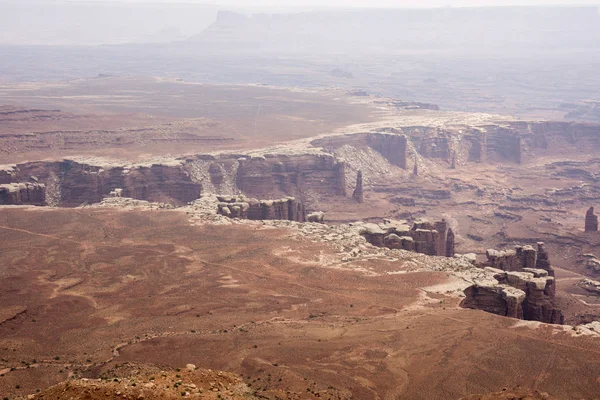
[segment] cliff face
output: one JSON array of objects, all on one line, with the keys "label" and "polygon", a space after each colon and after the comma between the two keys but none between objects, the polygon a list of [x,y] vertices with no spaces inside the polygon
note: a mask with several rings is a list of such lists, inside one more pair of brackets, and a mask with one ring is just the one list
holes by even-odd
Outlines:
[{"label": "cliff face", "polygon": [[[454,256],[454,235],[448,228],[445,220],[439,221],[432,223],[426,220],[422,219],[416,221],[410,226],[407,221],[402,220],[398,221],[386,220],[381,224],[368,223],[364,225],[360,232],[368,242],[377,247],[386,247],[392,249],[400,249],[435,256]],[[448,234],[452,234],[450,240],[448,240]]]},{"label": "cliff face", "polygon": [[123,189],[123,196],[141,200],[182,204],[198,198],[201,191],[201,185],[192,181],[188,175],[180,167],[163,165],[142,166],[129,169],[121,167],[104,168],[99,166],[84,164],[70,160],[65,160],[61,162],[42,162],[22,164],[16,166],[14,175],[11,179],[24,180],[34,177],[45,183],[51,196],[55,198],[56,205],[70,207],[99,202],[113,190],[119,188]]},{"label": "cliff face", "polygon": [[390,164],[406,169],[408,164],[407,159],[408,141],[408,137],[397,130],[393,130],[393,132],[363,133],[344,135],[332,136],[312,141],[311,144],[316,147],[321,147],[328,151],[333,152],[340,147],[348,145],[359,148],[364,147],[369,147],[381,154]]},{"label": "cliff face", "polygon": [[498,284],[484,285],[472,285],[464,291],[465,297],[461,305],[466,308],[480,309],[489,312],[510,317],[549,323],[562,324],[564,320],[561,310],[557,308],[555,300],[556,284],[544,244],[539,242],[537,252],[532,246],[518,246],[513,250],[500,252],[493,250],[487,250],[488,262],[483,265],[487,271],[492,273]]},{"label": "cliff face", "polygon": [[0,173],[0,182],[7,184],[37,180],[46,185],[49,199],[52,205],[72,207],[99,202],[116,189],[122,189],[122,197],[179,205],[198,199],[202,191],[229,194],[242,194],[256,198],[274,199],[296,196],[302,203],[307,198],[316,196],[324,197],[345,196],[345,162],[329,154],[314,152],[304,154],[282,155],[268,154],[264,156],[228,155],[217,157],[205,155],[164,164],[107,167],[68,160],[57,162],[38,162],[19,164]]},{"label": "cliff face", "polygon": [[0,205],[35,205],[42,206],[46,204],[46,189],[45,185],[38,183],[13,183],[11,184],[0,184]]},{"label": "cliff face", "polygon": [[324,196],[345,196],[345,164],[343,160],[338,160],[333,156],[325,154],[312,155],[313,154],[294,156],[275,156],[255,157],[248,159],[240,159],[236,177],[236,184],[240,191],[249,196],[261,198],[277,197],[286,195],[299,196],[308,191]]},{"label": "cliff face", "polygon": [[260,200],[251,198],[249,199],[244,196],[218,196],[219,202],[217,212],[222,215],[233,218],[256,220],[287,220],[299,222],[306,222],[306,213],[304,205],[293,197],[289,197],[273,200]]}]

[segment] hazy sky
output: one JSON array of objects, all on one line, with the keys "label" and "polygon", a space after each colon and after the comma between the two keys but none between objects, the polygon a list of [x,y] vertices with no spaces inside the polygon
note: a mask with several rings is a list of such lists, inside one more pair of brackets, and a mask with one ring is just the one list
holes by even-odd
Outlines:
[{"label": "hazy sky", "polygon": [[[116,1],[133,3],[148,2],[179,3],[198,3],[224,5],[255,6],[282,6],[286,7],[293,6],[366,6],[389,7],[433,7],[454,6],[458,7],[463,6],[495,6],[518,5],[600,5],[600,0],[422,0],[418,1],[412,0],[116,0]],[[98,0],[70,0],[73,1],[86,1],[103,2]],[[57,0],[42,0],[41,1],[53,2]]]}]

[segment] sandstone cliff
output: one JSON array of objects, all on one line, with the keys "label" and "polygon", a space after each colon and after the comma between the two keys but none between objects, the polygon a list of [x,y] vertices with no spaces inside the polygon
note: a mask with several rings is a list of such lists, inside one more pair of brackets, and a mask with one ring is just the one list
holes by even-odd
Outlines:
[{"label": "sandstone cliff", "polygon": [[[396,221],[387,219],[381,224],[368,223],[363,225],[360,233],[371,244],[378,247],[386,247],[392,249],[401,249],[434,256],[453,256],[455,252],[454,249],[454,233],[449,229],[445,220],[432,223],[424,219],[416,220],[411,226],[406,220],[400,220]],[[450,240],[448,235],[450,233]]]},{"label": "sandstone cliff", "polygon": [[44,184],[36,183],[12,183],[10,184],[0,184],[0,205],[34,205],[41,206],[46,205],[46,188]]},{"label": "sandstone cliff", "polygon": [[556,306],[555,297],[556,290],[554,272],[550,265],[547,252],[543,243],[538,243],[538,251],[530,246],[516,246],[514,250],[502,251],[488,250],[486,254],[489,262],[479,265],[492,273],[497,283],[485,285],[475,284],[464,290],[465,298],[461,303],[461,307],[479,309],[500,315],[516,318],[558,324],[564,323],[564,318],[560,309]]}]

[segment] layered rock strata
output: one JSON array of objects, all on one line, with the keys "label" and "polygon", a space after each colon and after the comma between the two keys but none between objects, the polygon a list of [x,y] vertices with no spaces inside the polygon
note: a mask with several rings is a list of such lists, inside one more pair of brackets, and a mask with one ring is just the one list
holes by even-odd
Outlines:
[{"label": "layered rock strata", "polygon": [[556,288],[553,268],[552,270],[544,244],[539,242],[537,251],[530,246],[516,246],[514,250],[503,251],[487,250],[488,262],[479,266],[492,273],[497,283],[483,285],[475,284],[464,290],[465,298],[460,305],[466,308],[479,309],[500,315],[521,319],[560,324],[564,323],[564,318],[560,309],[556,306],[555,297]]},{"label": "layered rock strata", "polygon": [[454,236],[453,231],[449,241],[448,233],[452,231],[447,228],[447,224],[445,220],[432,223],[424,219],[416,220],[411,226],[406,220],[386,220],[381,224],[367,223],[362,226],[360,233],[371,244],[378,247],[386,247],[392,249],[401,249],[434,256],[453,256],[455,252],[454,249]]},{"label": "layered rock strata", "polygon": [[219,202],[217,212],[222,215],[233,218],[256,220],[287,220],[299,222],[304,222],[306,219],[306,212],[303,204],[294,197],[288,197],[280,199],[270,200],[260,200],[252,198],[248,199],[243,196],[217,196]]},{"label": "layered rock strata", "polygon": [[46,185],[39,183],[12,183],[8,184],[0,184],[0,205],[34,205],[41,206],[46,205]]}]

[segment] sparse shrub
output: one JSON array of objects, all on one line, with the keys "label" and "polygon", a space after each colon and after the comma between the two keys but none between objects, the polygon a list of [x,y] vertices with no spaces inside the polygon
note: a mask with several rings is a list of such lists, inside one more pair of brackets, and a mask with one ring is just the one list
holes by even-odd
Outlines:
[{"label": "sparse shrub", "polygon": [[58,360],[56,361],[60,360],[60,356],[56,356],[55,355],[54,360]]}]

